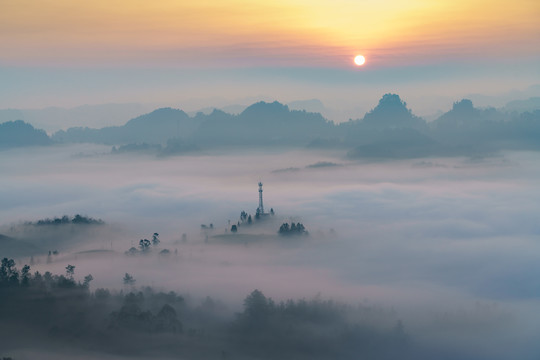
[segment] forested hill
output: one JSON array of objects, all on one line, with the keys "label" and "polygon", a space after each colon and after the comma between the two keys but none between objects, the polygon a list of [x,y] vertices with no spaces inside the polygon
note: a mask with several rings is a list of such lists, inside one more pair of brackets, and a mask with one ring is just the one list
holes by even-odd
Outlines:
[{"label": "forested hill", "polygon": [[39,146],[50,145],[52,141],[43,130],[36,129],[31,125],[20,120],[10,121],[0,124],[0,149],[29,146]]},{"label": "forested hill", "polygon": [[161,108],[147,114],[134,118],[122,126],[105,127],[100,129],[93,129],[86,127],[78,127],[70,128],[66,131],[60,130],[53,135],[54,140],[60,142],[82,142],[112,144],[145,143],[156,144],[165,143],[169,138],[191,136],[197,125],[197,120],[188,116],[184,111],[170,108]]},{"label": "forested hill", "polygon": [[215,110],[207,115],[200,113],[191,118],[181,110],[166,108],[156,110],[150,113],[131,120],[123,126],[98,129],[82,128],[73,128],[55,133],[53,139],[59,142],[90,142],[114,145],[134,143],[165,144],[172,138],[181,138],[205,146],[233,145],[237,146],[284,143],[293,145],[305,144],[333,128],[333,124],[324,119],[320,114],[301,111],[291,110],[285,105],[276,102],[270,103],[260,102],[250,106],[238,115],[231,115],[219,110]]},{"label": "forested hill", "polygon": [[[78,127],[59,131],[52,136],[52,140],[61,143],[95,143],[121,146],[118,152],[135,151],[154,151],[161,155],[170,155],[221,147],[272,147],[277,146],[319,148],[336,148],[347,152],[351,158],[409,158],[429,156],[444,156],[490,154],[504,149],[527,150],[540,150],[540,109],[524,113],[499,111],[493,108],[485,109],[475,108],[472,102],[466,99],[456,102],[450,110],[435,120],[429,123],[414,114],[397,94],[385,94],[376,106],[361,119],[335,124],[318,113],[294,110],[278,102],[257,102],[236,116],[217,109],[208,114],[200,112],[191,117],[180,109],[162,108],[128,121],[125,125],[95,129]],[[22,122],[0,124],[12,132],[0,131],[0,148],[13,143],[22,144],[48,144],[52,141],[45,133]],[[16,127],[17,136],[11,134]]]}]

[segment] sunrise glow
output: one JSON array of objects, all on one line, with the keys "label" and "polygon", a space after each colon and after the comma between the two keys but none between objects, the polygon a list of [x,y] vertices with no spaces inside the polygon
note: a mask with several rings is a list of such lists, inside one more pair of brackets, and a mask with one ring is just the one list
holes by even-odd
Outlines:
[{"label": "sunrise glow", "polygon": [[364,65],[366,60],[364,56],[360,55],[358,55],[354,58],[354,62],[357,66],[361,66]]},{"label": "sunrise glow", "polygon": [[198,3],[171,1],[150,2],[142,1],[117,1],[113,3],[103,0],[73,3],[60,0],[45,1],[12,1],[4,3],[0,15],[0,40],[3,50],[0,56],[0,64],[65,65],[136,65],[165,64],[183,66],[203,66],[276,65],[341,67],[347,55],[359,44],[376,56],[379,64],[389,66],[410,63],[420,60],[433,62],[455,57],[458,52],[462,59],[483,55],[507,53],[513,56],[535,52],[527,43],[540,34],[540,24],[537,20],[538,6],[535,1],[520,0],[513,7],[501,0],[489,1],[421,1],[353,2],[342,0],[332,3],[320,0],[313,2],[303,0],[266,2],[251,0],[205,1]]}]

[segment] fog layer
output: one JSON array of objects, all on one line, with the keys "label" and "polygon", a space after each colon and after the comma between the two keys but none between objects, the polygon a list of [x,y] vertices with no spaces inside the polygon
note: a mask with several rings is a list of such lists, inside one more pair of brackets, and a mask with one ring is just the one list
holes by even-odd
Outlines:
[{"label": "fog layer", "polygon": [[[242,299],[256,288],[277,300],[320,297],[351,303],[369,303],[395,309],[413,338],[435,353],[452,350],[459,358],[500,359],[513,355],[526,360],[540,351],[535,339],[540,323],[536,309],[540,295],[538,254],[539,246],[540,160],[536,152],[510,152],[494,158],[437,158],[380,162],[355,162],[327,152],[297,151],[207,153],[202,155],[164,158],[109,154],[110,147],[79,145],[50,147],[39,150],[17,149],[0,152],[2,175],[0,179],[0,234],[34,246],[15,259],[19,268],[33,256],[33,270],[63,272],[67,264],[76,265],[75,278],[81,281],[86,274],[93,274],[92,288],[123,289],[122,278],[128,272],[137,280],[136,285],[183,292],[198,299],[209,295],[223,300],[232,312],[241,310]],[[23,222],[65,215],[83,214],[106,221],[101,228],[36,230]],[[274,208],[276,215],[260,226],[241,226],[236,236],[230,236],[230,224],[236,224],[242,210],[254,215],[258,204],[257,182],[263,181],[265,209]],[[127,256],[123,253],[157,231],[161,240],[159,249],[170,249],[171,255]],[[280,223],[293,221],[303,223],[311,236],[293,239],[276,236]],[[39,241],[47,231],[56,232],[57,243]],[[47,252],[55,249],[59,253],[47,261]],[[91,250],[113,250],[104,254],[83,252]],[[201,230],[201,224],[212,225],[213,229]]]}]

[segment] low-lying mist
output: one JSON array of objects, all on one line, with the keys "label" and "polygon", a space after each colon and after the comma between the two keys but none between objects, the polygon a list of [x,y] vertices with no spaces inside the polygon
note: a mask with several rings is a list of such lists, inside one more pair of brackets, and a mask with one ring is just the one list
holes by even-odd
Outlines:
[{"label": "low-lying mist", "polygon": [[[539,302],[540,200],[540,154],[533,152],[509,152],[499,156],[480,158],[438,158],[376,162],[356,162],[331,152],[273,150],[264,152],[242,150],[162,158],[125,154],[110,155],[110,147],[91,145],[70,145],[36,149],[17,149],[0,152],[1,175],[0,180],[0,250],[16,260],[17,268],[30,263],[33,271],[63,274],[68,263],[75,266],[75,280],[82,282],[85,275],[92,274],[91,291],[101,288],[127,292],[149,286],[158,291],[174,291],[197,304],[209,296],[222,302],[230,319],[243,310],[243,300],[256,288],[277,302],[289,299],[325,299],[348,304],[380,307],[393,314],[393,321],[401,320],[406,333],[423,358],[464,359],[534,359],[540,352],[537,336],[540,329]],[[104,224],[35,225],[38,220],[77,214],[103,220]],[[280,236],[277,231],[284,222],[302,223],[310,234],[306,236]],[[125,254],[132,247],[139,249],[140,239],[149,239],[158,232],[160,243],[145,253]],[[255,221],[259,181],[263,182],[264,210],[276,213]],[[241,210],[253,216],[253,224],[242,223],[234,234],[230,227],[239,223]],[[32,351],[14,350],[15,359],[32,357]],[[127,272],[136,282],[129,287],[122,281]]]}]

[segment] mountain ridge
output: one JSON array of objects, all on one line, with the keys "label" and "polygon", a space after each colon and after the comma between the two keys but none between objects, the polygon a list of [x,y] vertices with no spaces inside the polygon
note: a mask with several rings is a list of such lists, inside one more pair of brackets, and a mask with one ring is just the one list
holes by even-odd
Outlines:
[{"label": "mountain ridge", "polygon": [[[223,147],[291,146],[296,147],[357,149],[349,152],[349,156],[360,156],[370,153],[401,157],[460,154],[469,151],[481,151],[509,149],[540,149],[540,110],[522,113],[506,113],[495,108],[481,109],[474,107],[472,101],[465,99],[455,102],[451,109],[429,123],[421,117],[415,115],[399,95],[389,93],[383,95],[377,105],[360,119],[337,124],[324,118],[320,113],[291,109],[288,105],[275,101],[271,102],[259,101],[247,107],[240,114],[231,114],[215,108],[209,115],[199,112],[192,117],[180,109],[160,108],[129,120],[124,125],[105,127],[98,129],[75,127],[56,132],[48,139],[58,143],[89,142],[111,145],[145,144],[165,146],[182,144],[180,148],[189,150]],[[408,142],[417,143],[412,152]],[[166,154],[174,154],[180,151],[165,151]],[[133,146],[125,149],[141,149],[141,147]]]}]

